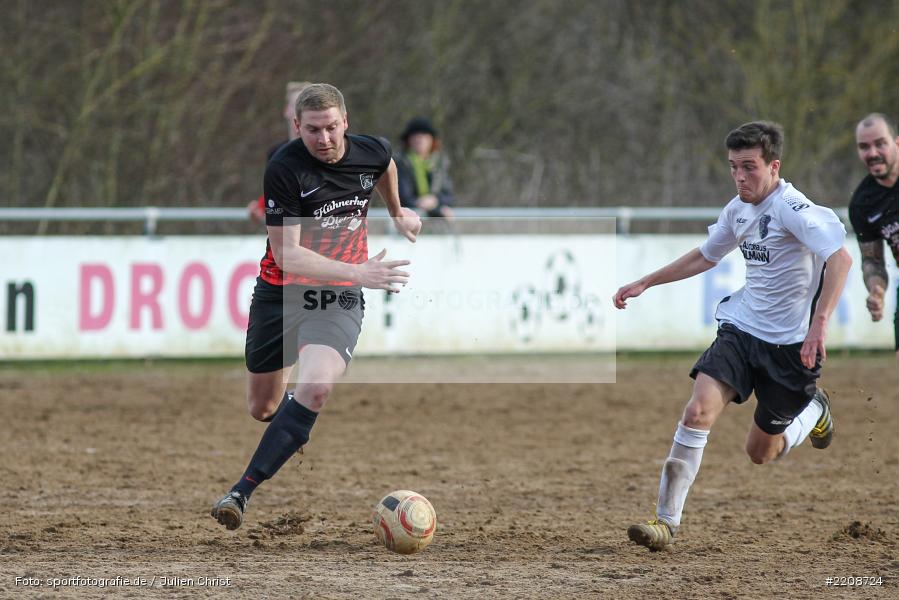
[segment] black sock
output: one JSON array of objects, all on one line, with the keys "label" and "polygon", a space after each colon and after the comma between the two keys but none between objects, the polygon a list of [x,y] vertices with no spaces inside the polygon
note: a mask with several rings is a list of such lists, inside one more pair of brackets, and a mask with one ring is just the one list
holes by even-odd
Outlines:
[{"label": "black sock", "polygon": [[232,487],[232,491],[238,491],[248,498],[259,484],[275,475],[284,463],[308,441],[310,432],[318,414],[292,400],[283,405],[267,428],[241,480]]},{"label": "black sock", "polygon": [[284,395],[276,411],[266,418],[260,420],[263,422],[271,422],[274,418],[284,407],[287,402],[292,401],[294,397],[292,391],[288,390],[289,391],[285,391]]}]

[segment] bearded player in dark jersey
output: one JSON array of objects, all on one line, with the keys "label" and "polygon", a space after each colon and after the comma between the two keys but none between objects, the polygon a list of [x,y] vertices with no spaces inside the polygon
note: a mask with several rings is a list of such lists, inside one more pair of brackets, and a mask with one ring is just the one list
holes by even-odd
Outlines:
[{"label": "bearded player in dark jersey", "polygon": [[[325,83],[306,86],[297,100],[295,125],[300,137],[280,148],[268,162],[264,179],[268,241],[251,303],[246,348],[249,411],[256,420],[271,421],[241,479],[212,507],[212,516],[229,530],[240,527],[249,498],[258,485],[273,476],[308,440],[312,428],[335,383],[348,366],[360,332],[364,306],[361,287],[396,292],[408,279],[405,260],[385,261],[385,250],[368,259],[366,217],[373,189],[377,189],[385,201],[397,231],[413,243],[422,225],[414,211],[401,208],[397,185],[397,174],[389,143],[382,138],[347,134],[348,121],[343,97],[338,89]],[[288,371],[299,360],[296,390],[287,391]]]},{"label": "bearded player in dark jersey", "polygon": [[[868,291],[867,308],[873,321],[881,321],[884,310],[884,299],[888,278],[884,257],[883,242],[887,241],[895,260],[899,261],[899,140],[895,126],[882,113],[872,113],[860,121],[856,129],[856,142],[859,157],[869,170],[869,175],[864,178],[853,194],[849,209],[850,220],[856,233],[862,259],[862,269],[865,285]],[[894,316],[894,333],[896,356],[899,361],[899,298],[897,298],[897,310]]]}]

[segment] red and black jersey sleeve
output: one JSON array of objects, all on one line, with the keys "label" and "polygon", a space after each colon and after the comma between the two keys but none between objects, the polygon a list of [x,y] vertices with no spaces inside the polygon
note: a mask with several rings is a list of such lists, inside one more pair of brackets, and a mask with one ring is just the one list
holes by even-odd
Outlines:
[{"label": "red and black jersey sleeve", "polygon": [[284,218],[301,217],[300,196],[300,184],[295,173],[287,166],[280,162],[274,161],[268,164],[264,176],[264,191],[266,222],[266,226],[283,226]]}]

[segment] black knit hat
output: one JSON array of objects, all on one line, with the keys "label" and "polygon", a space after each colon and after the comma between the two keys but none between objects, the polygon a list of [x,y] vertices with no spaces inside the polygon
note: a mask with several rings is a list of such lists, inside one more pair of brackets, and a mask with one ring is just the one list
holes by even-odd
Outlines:
[{"label": "black knit hat", "polygon": [[429,134],[435,138],[439,137],[437,131],[431,122],[431,121],[423,117],[416,117],[409,121],[400,137],[405,143],[410,135],[417,133],[425,133]]}]

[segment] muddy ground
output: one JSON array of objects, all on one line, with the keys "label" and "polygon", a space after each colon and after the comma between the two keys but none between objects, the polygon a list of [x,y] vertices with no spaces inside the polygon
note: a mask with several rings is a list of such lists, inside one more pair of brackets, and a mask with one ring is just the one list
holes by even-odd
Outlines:
[{"label": "muddy ground", "polygon": [[[0,391],[4,420],[0,451],[0,597],[468,598],[897,598],[899,591],[899,373],[891,356],[831,356],[822,382],[832,393],[837,433],[831,449],[819,451],[807,444],[776,464],[756,467],[742,452],[753,406],[730,406],[712,433],[700,474],[688,500],[679,542],[669,550],[653,553],[627,542],[627,524],[652,516],[661,464],[692,382],[686,376],[694,356],[620,358],[616,385],[339,385],[317,425],[302,461],[293,459],[254,495],[243,529],[226,532],[208,516],[210,504],[239,477],[263,430],[244,410],[242,364],[235,362],[0,367]],[[385,492],[406,488],[427,495],[439,514],[436,541],[423,553],[409,557],[393,555],[377,545],[369,523],[371,507]],[[50,578],[145,578],[144,586],[81,586],[52,589]],[[882,586],[827,587],[827,577],[844,584],[856,577],[882,577]]]}]

